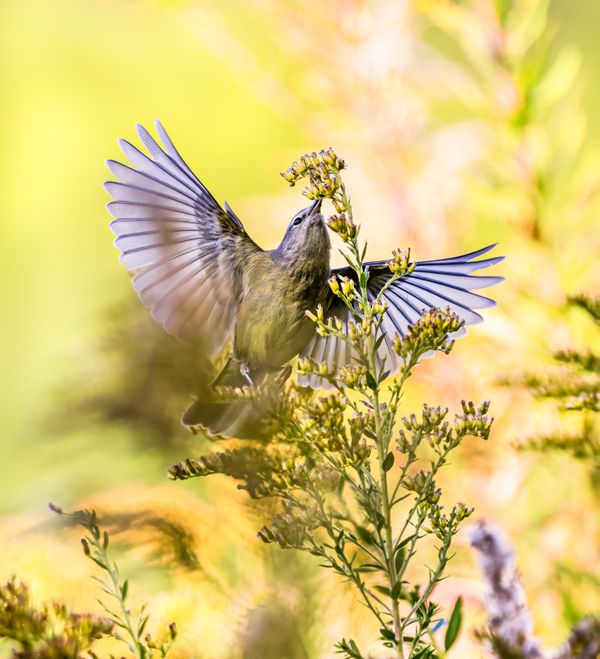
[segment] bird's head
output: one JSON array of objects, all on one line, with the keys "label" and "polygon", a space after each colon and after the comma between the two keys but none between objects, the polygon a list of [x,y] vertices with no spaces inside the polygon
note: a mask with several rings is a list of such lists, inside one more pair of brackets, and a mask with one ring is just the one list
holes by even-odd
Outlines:
[{"label": "bird's head", "polygon": [[294,215],[277,250],[284,259],[294,260],[305,255],[317,258],[321,254],[329,255],[330,242],[321,211],[321,199],[318,199],[308,207],[301,210]]}]

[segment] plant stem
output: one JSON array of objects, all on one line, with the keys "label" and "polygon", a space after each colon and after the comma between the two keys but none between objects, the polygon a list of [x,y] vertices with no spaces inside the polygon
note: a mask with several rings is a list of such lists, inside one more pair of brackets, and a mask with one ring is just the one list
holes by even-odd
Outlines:
[{"label": "plant stem", "polygon": [[[381,494],[383,511],[385,536],[384,557],[391,589],[396,585],[396,574],[393,547],[394,549],[390,501],[388,489],[387,471],[382,467],[386,456],[387,447],[382,436],[381,417],[378,388],[374,388],[373,397],[375,420],[375,426],[377,441],[378,463],[380,474]],[[396,652],[399,659],[404,659],[398,598],[392,598],[391,606],[396,642]],[[375,370],[375,343],[372,336],[369,345],[372,366]]]},{"label": "plant stem", "polygon": [[[394,557],[394,547],[390,498],[388,488],[387,472],[384,468],[384,463],[389,447],[389,443],[381,414],[379,395],[379,374],[377,368],[376,337],[373,332],[369,335],[368,344],[368,359],[370,372],[374,374],[376,383],[372,390],[372,399],[374,415],[378,462],[380,477],[381,496],[384,524],[385,542],[383,546],[383,556],[390,588],[393,589],[397,581]],[[398,659],[404,659],[401,624],[398,598],[391,598],[391,608],[394,630],[396,639],[395,648]],[[355,254],[359,269],[365,271],[358,245],[354,242]],[[365,287],[361,292],[365,313],[369,307],[369,301],[368,292]]]},{"label": "plant stem", "polygon": [[122,616],[122,622],[125,629],[128,633],[135,649],[135,654],[138,659],[146,659],[147,655],[146,650],[140,641],[131,621],[130,610],[128,608],[121,592],[121,586],[118,572],[116,566],[112,565],[106,551],[99,541],[96,546],[106,566],[106,571],[109,575],[113,593],[113,597],[117,600]]}]

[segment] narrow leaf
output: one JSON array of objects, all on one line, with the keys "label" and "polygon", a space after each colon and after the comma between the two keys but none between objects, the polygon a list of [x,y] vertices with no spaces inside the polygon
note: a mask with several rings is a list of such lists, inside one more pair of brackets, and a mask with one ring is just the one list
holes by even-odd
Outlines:
[{"label": "narrow leaf", "polygon": [[392,467],[394,463],[394,454],[390,451],[385,458],[382,465],[383,471],[385,472],[389,471]]},{"label": "narrow leaf", "polygon": [[128,590],[129,584],[128,580],[125,580],[120,589],[121,591],[121,597],[123,601],[126,600],[128,594]]},{"label": "narrow leaf", "polygon": [[402,566],[403,566],[405,559],[405,552],[403,548],[401,548],[396,552],[395,559],[395,563],[396,573],[400,572]]},{"label": "narrow leaf", "polygon": [[396,639],[394,632],[390,629],[386,628],[382,628],[379,630],[382,637],[383,638],[387,640],[393,641],[397,640]]},{"label": "narrow leaf", "polygon": [[389,588],[388,587],[379,585],[375,585],[374,588],[379,592],[384,595],[388,597],[391,597],[391,592]]},{"label": "narrow leaf", "polygon": [[461,629],[462,621],[462,597],[458,597],[449,620],[448,627],[445,637],[444,645],[447,652],[455,642]]}]

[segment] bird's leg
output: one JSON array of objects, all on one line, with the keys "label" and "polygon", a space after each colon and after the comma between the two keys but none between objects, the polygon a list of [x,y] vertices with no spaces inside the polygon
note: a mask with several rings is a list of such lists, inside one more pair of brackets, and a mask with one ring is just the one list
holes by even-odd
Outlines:
[{"label": "bird's leg", "polygon": [[254,387],[254,384],[250,376],[249,368],[247,363],[245,362],[240,362],[240,366],[239,367],[240,373],[250,386]]}]

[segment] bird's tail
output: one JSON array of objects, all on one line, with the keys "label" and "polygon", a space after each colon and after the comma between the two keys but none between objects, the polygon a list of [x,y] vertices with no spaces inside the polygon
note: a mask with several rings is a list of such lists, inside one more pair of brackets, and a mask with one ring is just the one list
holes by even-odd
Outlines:
[{"label": "bird's tail", "polygon": [[276,405],[276,397],[291,373],[291,366],[286,366],[276,373],[261,378],[260,386],[256,388],[249,388],[239,370],[239,364],[230,359],[212,384],[216,387],[232,388],[232,395],[219,391],[211,395],[206,395],[192,404],[184,414],[181,420],[183,425],[191,427],[200,427],[211,436],[247,438],[260,438],[269,422],[270,416]]},{"label": "bird's tail", "polygon": [[194,402],[183,415],[181,421],[183,425],[191,427],[201,427],[209,436],[236,437],[247,437],[251,426],[252,406],[250,402],[243,400],[199,400]]}]

